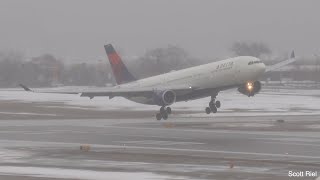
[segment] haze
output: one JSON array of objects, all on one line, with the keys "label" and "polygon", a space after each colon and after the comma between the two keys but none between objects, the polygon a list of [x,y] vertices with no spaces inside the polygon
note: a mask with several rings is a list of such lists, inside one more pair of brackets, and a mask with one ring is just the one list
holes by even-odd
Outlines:
[{"label": "haze", "polygon": [[85,1],[75,0],[30,0],[26,1],[14,0],[2,0],[0,7],[0,50],[15,50],[23,52],[28,56],[35,56],[45,53],[51,53],[60,57],[83,58],[95,58],[105,56],[103,45],[107,43],[113,43],[119,48],[123,55],[130,56],[142,55],[146,50],[159,47],[164,47],[169,44],[176,45],[186,49],[194,57],[222,57],[230,54],[229,48],[234,41],[252,41],[265,42],[277,53],[283,53],[294,49],[301,54],[311,54],[319,52],[320,42],[319,34],[320,30],[319,11],[320,1],[312,0],[307,1],[295,0],[270,0],[266,1],[248,0],[237,1],[189,0],[111,0],[107,1],[89,0]]}]

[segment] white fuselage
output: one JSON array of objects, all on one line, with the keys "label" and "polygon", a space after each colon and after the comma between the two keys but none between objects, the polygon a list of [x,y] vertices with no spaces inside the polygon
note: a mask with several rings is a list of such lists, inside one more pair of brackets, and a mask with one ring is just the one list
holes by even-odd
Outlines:
[{"label": "white fuselage", "polygon": [[[227,87],[234,87],[243,84],[247,82],[256,81],[265,71],[265,66],[258,58],[247,56],[241,56],[232,58],[202,65],[181,70],[171,72],[164,74],[146,78],[133,82],[121,85],[119,87],[131,88],[142,87],[153,87],[157,88],[175,86],[186,86],[194,88],[203,89],[217,89]],[[145,97],[131,97],[130,100],[141,103],[144,103],[148,101]]]}]

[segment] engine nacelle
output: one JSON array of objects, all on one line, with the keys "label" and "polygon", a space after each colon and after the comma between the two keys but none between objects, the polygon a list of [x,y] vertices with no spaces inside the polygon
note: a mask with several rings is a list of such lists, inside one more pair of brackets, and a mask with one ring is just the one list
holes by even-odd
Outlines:
[{"label": "engine nacelle", "polygon": [[173,104],[176,100],[176,95],[174,91],[170,90],[165,90],[163,91],[155,91],[154,94],[153,99],[155,103],[156,104],[160,106],[167,106]]},{"label": "engine nacelle", "polygon": [[247,97],[253,96],[258,93],[261,89],[261,82],[257,81],[253,82],[249,82],[240,86],[238,89],[239,92],[243,94],[249,96]]}]

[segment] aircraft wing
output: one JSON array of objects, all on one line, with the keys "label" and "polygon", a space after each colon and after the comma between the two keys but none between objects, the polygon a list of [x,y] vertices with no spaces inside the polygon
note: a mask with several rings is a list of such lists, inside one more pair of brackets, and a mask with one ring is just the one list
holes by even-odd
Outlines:
[{"label": "aircraft wing", "polygon": [[290,57],[290,58],[286,60],[281,62],[267,67],[265,72],[273,71],[287,65],[292,63],[296,61],[295,54],[293,50]]},{"label": "aircraft wing", "polygon": [[77,90],[72,90],[68,91],[62,90],[36,91],[32,90],[26,86],[22,84],[18,85],[23,88],[26,91],[38,93],[46,93],[67,94],[80,94],[81,97],[87,97],[92,98],[96,96],[107,96],[110,98],[117,97],[115,96],[127,97],[143,95],[144,96],[151,96],[157,91],[167,90],[171,90],[175,92],[177,95],[186,93],[190,92],[195,89],[194,88],[189,86],[175,86],[151,87],[123,88],[119,87],[101,88],[97,89]]}]

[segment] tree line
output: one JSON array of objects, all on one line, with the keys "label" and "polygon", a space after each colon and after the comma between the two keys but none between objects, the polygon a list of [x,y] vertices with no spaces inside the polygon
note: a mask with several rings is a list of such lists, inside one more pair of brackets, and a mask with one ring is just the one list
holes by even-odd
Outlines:
[{"label": "tree line", "polygon": [[[46,87],[63,85],[68,86],[104,86],[114,84],[114,80],[110,66],[106,59],[94,60],[95,63],[81,63],[65,64],[66,60],[59,59],[51,54],[44,54],[27,60],[22,53],[16,52],[8,52],[0,51],[0,87],[3,88],[17,87],[18,83],[23,83],[31,87]],[[130,60],[123,59],[128,67],[129,71],[138,79],[165,73],[207,63],[212,62],[212,59],[201,59],[192,57],[181,47],[169,45],[170,46],[148,50],[144,55],[138,58]],[[259,57],[267,64],[272,64],[285,59],[287,57],[271,58],[272,50],[264,43],[250,42],[235,42],[230,48],[230,52],[235,56],[242,56],[242,55]],[[295,63],[295,69],[285,73],[281,72],[272,73],[272,78],[277,77],[288,76],[294,80],[306,80],[319,81],[320,73],[320,57],[315,57],[313,61],[301,60]],[[315,67],[311,70],[300,67],[305,65]],[[91,59],[86,62],[92,62]]]}]

